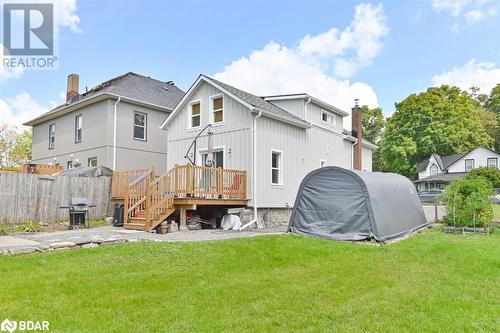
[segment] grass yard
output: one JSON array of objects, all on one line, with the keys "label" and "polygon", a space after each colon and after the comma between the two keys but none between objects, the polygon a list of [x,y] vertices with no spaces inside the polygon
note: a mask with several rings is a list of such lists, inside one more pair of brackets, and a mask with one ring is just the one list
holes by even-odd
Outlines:
[{"label": "grass yard", "polygon": [[489,236],[444,234],[439,230],[432,230],[395,244],[383,247],[338,242],[292,235],[273,236],[225,241],[197,243],[130,243],[122,245],[10,257],[0,257],[0,315],[13,320],[49,320],[51,332],[94,332],[249,331],[253,332],[272,331],[390,331],[435,331],[500,331],[500,232]]},{"label": "grass yard", "polygon": [[500,221],[500,205],[496,204],[494,205],[493,206],[493,215],[495,219],[499,219]]}]

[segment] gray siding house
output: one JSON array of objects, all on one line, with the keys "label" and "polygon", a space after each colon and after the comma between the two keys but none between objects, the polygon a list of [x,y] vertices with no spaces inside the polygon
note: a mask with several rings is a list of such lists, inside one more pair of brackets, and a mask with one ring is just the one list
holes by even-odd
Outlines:
[{"label": "gray siding house", "polygon": [[33,128],[32,163],[43,164],[60,164],[66,169],[77,165],[88,166],[100,165],[116,170],[147,168],[154,166],[159,173],[167,171],[166,159],[167,149],[166,133],[159,128],[162,123],[185,94],[171,82],[164,82],[133,73],[128,73],[107,81],[84,93],[79,93],[79,77],[75,74],[68,75],[67,102],[24,124]]},{"label": "gray siding house", "polygon": [[[293,205],[299,185],[306,174],[319,167],[332,165],[347,168],[364,169],[371,172],[372,151],[377,147],[362,139],[361,109],[357,107],[353,108],[353,128],[353,133],[343,129],[343,119],[348,113],[313,97],[305,94],[258,97],[209,77],[201,75],[162,125],[167,134],[167,168],[172,168],[176,164],[184,164],[188,162],[186,155],[198,165],[203,165],[207,158],[208,136],[206,131],[199,133],[210,123],[213,134],[214,157],[216,166],[231,169],[247,170],[249,204],[254,210],[254,218],[258,212],[259,221],[273,219],[285,221]],[[196,151],[187,152],[189,147],[198,134]]]}]

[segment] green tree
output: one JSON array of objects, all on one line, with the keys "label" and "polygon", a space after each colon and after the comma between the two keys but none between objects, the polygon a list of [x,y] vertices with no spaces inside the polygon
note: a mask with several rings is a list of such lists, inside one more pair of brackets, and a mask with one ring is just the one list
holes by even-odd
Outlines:
[{"label": "green tree", "polygon": [[428,88],[425,92],[410,95],[401,102],[396,104],[396,110],[392,117],[388,120],[380,144],[380,152],[384,166],[384,170],[399,173],[414,179],[416,175],[416,164],[422,158],[433,153],[442,154],[449,154],[467,151],[479,145],[491,147],[493,140],[486,132],[482,125],[480,117],[481,106],[465,92],[456,87],[442,86]]},{"label": "green tree", "polygon": [[[363,118],[363,136],[366,140],[378,145],[380,142],[381,137],[385,124],[385,120],[382,109],[380,107],[374,108],[369,108],[367,105],[361,106]],[[373,166],[373,171],[380,171],[383,169],[382,162],[380,155],[380,148],[374,151],[372,160]]]},{"label": "green tree", "polygon": [[469,173],[467,178],[471,179],[474,178],[483,178],[490,182],[493,188],[500,188],[500,171],[498,168],[494,167],[482,167],[474,169]]},{"label": "green tree", "polygon": [[492,90],[485,104],[485,109],[494,115],[496,121],[496,125],[493,131],[493,136],[495,140],[495,149],[500,152],[500,82]]},{"label": "green tree", "polygon": [[26,130],[21,133],[16,135],[15,142],[10,152],[10,161],[12,165],[19,166],[29,162],[31,160],[32,152],[32,134],[31,130]]}]

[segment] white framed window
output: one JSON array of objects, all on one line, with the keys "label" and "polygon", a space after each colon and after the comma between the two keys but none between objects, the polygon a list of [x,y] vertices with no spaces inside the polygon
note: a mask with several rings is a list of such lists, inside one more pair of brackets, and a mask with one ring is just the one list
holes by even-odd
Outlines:
[{"label": "white framed window", "polygon": [[82,130],[83,126],[82,121],[82,115],[77,115],[75,118],[75,143],[81,143],[82,141]]},{"label": "white framed window", "polygon": [[146,141],[147,135],[147,114],[142,112],[134,111],[134,121],[133,134],[133,138],[136,140]]},{"label": "white framed window", "polygon": [[283,183],[283,167],[282,152],[278,150],[271,150],[271,184],[274,185],[282,185]]},{"label": "white framed window", "polygon": [[222,94],[217,94],[219,95],[212,96],[210,97],[211,111],[211,122],[214,124],[223,123],[224,121],[224,99]]},{"label": "white framed window", "polygon": [[88,159],[88,166],[91,167],[96,167],[97,165],[97,157],[92,157]]},{"label": "white framed window", "polygon": [[[213,152],[213,157],[214,161],[213,167],[218,168],[224,168],[224,155],[225,148],[223,147],[214,147]],[[202,166],[207,166],[208,150],[209,149],[203,149],[201,150],[200,151],[200,162]]]},{"label": "white framed window", "polygon": [[474,159],[465,159],[465,171],[467,172],[472,170],[473,168],[474,170]]},{"label": "white framed window", "polygon": [[327,125],[332,127],[336,127],[336,116],[328,111],[322,110],[321,112],[322,122]]},{"label": "white framed window", "polygon": [[50,149],[54,149],[55,147],[55,128],[55,124],[50,124],[48,128],[48,138],[49,144],[48,148]]},{"label": "white framed window", "polygon": [[432,164],[430,168],[430,175],[437,175],[438,171],[438,167],[434,164]]},{"label": "white framed window", "polygon": [[67,169],[69,169],[73,168],[73,161],[71,160],[67,162]]},{"label": "white framed window", "polygon": [[326,165],[326,160],[320,160],[320,167],[325,167]]},{"label": "white framed window", "polygon": [[189,110],[188,127],[191,129],[197,128],[201,126],[201,100],[196,100],[198,101],[193,101],[189,103],[188,108],[189,106]]},{"label": "white framed window", "polygon": [[487,158],[487,167],[498,168],[498,159],[496,158]]}]

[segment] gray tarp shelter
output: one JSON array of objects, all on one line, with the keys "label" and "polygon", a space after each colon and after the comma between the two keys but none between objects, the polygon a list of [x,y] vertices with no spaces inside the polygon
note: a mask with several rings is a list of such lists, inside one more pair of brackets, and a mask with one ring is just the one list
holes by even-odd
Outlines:
[{"label": "gray tarp shelter", "polygon": [[411,181],[403,176],[391,173],[365,172],[349,170],[338,167],[324,167],[313,171],[304,178],[299,188],[289,225],[289,231],[339,240],[362,240],[372,238],[380,242],[386,242],[406,236],[427,225],[426,219],[415,188]]},{"label": "gray tarp shelter", "polygon": [[62,176],[85,177],[111,177],[113,173],[114,172],[110,169],[106,167],[102,166],[97,166],[95,167],[80,167],[68,169],[59,173],[58,175]]}]

